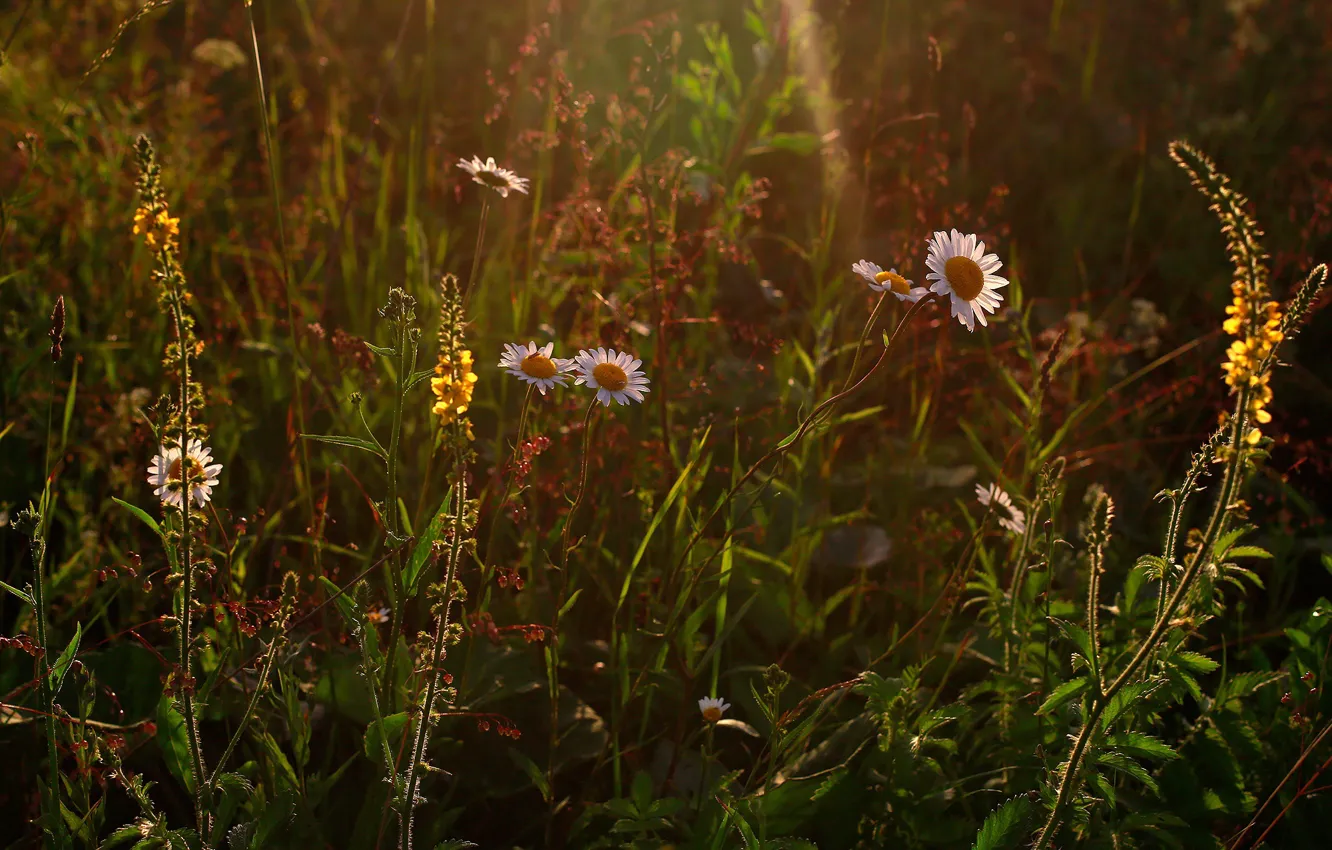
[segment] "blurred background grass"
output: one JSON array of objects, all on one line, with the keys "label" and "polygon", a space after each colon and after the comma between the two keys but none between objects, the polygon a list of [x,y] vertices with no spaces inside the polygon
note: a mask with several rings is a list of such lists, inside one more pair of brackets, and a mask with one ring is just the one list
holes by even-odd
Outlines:
[{"label": "blurred background grass", "polygon": [[[129,237],[134,201],[130,142],[147,131],[162,154],[207,351],[201,361],[216,454],[227,470],[216,504],[229,555],[215,598],[243,604],[271,591],[286,567],[347,580],[375,556],[368,499],[380,493],[372,463],[297,447],[296,432],[352,432],[347,395],[378,386],[363,340],[379,341],[376,310],[390,284],[408,288],[430,326],[439,274],[470,269],[479,208],[457,158],[491,154],[533,181],[533,194],[493,204],[470,343],[483,369],[475,408],[482,479],[494,481],[519,392],[491,370],[501,341],[555,339],[564,353],[609,343],[640,352],[655,383],[648,404],[607,421],[594,512],[607,565],[629,560],[645,526],[703,428],[713,426],[712,489],[727,481],[732,445],[747,459],[785,433],[800,407],[839,381],[868,304],[848,266],[863,256],[923,281],[923,240],[936,228],[980,231],[1015,279],[1007,320],[972,338],[939,318],[856,404],[863,417],[807,454],[781,481],[793,497],[758,514],[745,581],[764,582],[762,555],[789,566],[728,645],[728,667],[780,660],[812,689],[855,669],[924,598],[944,547],[960,533],[949,504],[1017,444],[1023,426],[1002,416],[993,361],[1030,387],[1017,304],[1040,350],[1066,325],[1078,350],[1049,401],[1052,424],[1161,355],[1178,353],[1073,424],[1061,447],[1076,481],[1149,496],[1170,482],[1215,423],[1229,267],[1210,215],[1166,157],[1166,141],[1184,136],[1212,154],[1250,198],[1265,227],[1279,296],[1332,247],[1332,4],[1279,0],[1035,0],[838,2],[302,0],[254,7],[276,157],[267,158],[249,27],[242,3],[12,0],[0,14],[5,57],[0,72],[0,511],[9,516],[40,492],[48,454],[58,500],[52,557],[56,628],[68,625],[76,600],[94,599],[97,645],[122,654],[124,632],[163,613],[151,560],[135,582],[98,583],[95,572],[150,552],[147,536],[109,498],[148,504],[143,478],[152,436],[132,415],[162,392],[158,355],[166,334],[144,252]],[[1322,510],[1331,497],[1332,367],[1325,355],[1332,322],[1321,309],[1275,379],[1277,445],[1256,497],[1279,556],[1265,592],[1235,628],[1259,634],[1274,629],[1324,586],[1316,552],[1330,548]],[[556,442],[531,484],[546,497],[505,544],[505,557],[529,567],[555,519],[577,444],[577,400],[565,395],[540,404],[536,426]],[[407,423],[409,515],[417,527],[443,494],[428,472],[431,431],[423,409]],[[65,295],[75,367],[48,381],[46,322],[56,295]],[[655,195],[657,269],[670,305],[664,349],[649,274],[643,184]],[[1125,546],[1151,545],[1162,520],[1141,502],[1120,508]],[[864,566],[866,545],[895,553],[871,586],[832,569]],[[21,585],[24,546],[0,532],[0,577]],[[517,601],[502,622],[545,622],[539,604]],[[151,673],[139,689],[133,720],[157,703]],[[591,622],[583,665],[592,669],[604,627]],[[268,180],[277,171],[286,258]],[[28,674],[7,664],[0,693],[18,687]],[[6,598],[0,624],[21,626],[22,613]],[[661,539],[649,559],[669,564],[671,541]],[[468,812],[492,831],[502,813]],[[23,808],[12,793],[0,817]]]}]

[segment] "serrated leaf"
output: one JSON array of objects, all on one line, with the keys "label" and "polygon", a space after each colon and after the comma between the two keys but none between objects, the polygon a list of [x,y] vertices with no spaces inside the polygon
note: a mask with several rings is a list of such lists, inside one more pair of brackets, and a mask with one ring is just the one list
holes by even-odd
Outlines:
[{"label": "serrated leaf", "polygon": [[1091,684],[1090,677],[1082,676],[1064,683],[1054,690],[1036,712],[1041,715],[1049,715],[1086,692]]},{"label": "serrated leaf", "polygon": [[328,444],[359,449],[372,454],[387,462],[387,454],[382,448],[373,442],[361,438],[332,435],[322,435],[302,434],[301,438]]},{"label": "serrated leaf", "polygon": [[1074,644],[1078,651],[1078,655],[1090,662],[1093,652],[1091,637],[1084,628],[1076,624],[1056,618],[1050,618],[1064,635]]},{"label": "serrated leaf", "polygon": [[453,488],[450,487],[423,532],[419,537],[403,573],[405,593],[409,599],[415,596],[419,589],[425,566],[430,556],[433,544],[443,537],[444,524],[449,518]]},{"label": "serrated leaf", "polygon": [[1158,738],[1139,732],[1119,732],[1107,737],[1106,742],[1111,747],[1135,758],[1147,758],[1162,761],[1168,761],[1179,757],[1179,753]]},{"label": "serrated leaf", "polygon": [[1025,824],[1032,809],[1032,803],[1025,797],[1016,797],[1007,801],[989,814],[977,834],[972,850],[1009,850],[1017,847],[1026,836]]},{"label": "serrated leaf", "polygon": [[397,746],[408,723],[408,716],[406,712],[399,712],[374,721],[369,724],[363,737],[363,745],[366,756],[377,765],[381,765],[386,758],[390,762],[396,762]]},{"label": "serrated leaf", "polygon": [[1144,767],[1125,753],[1110,749],[1101,751],[1097,756],[1096,763],[1105,766],[1132,777],[1136,779],[1155,793],[1159,793],[1159,787],[1156,781]]},{"label": "serrated leaf", "polygon": [[1237,546],[1227,551],[1225,558],[1238,558],[1245,557],[1265,559],[1272,559],[1274,555],[1261,547],[1252,545],[1245,545],[1243,546]]},{"label": "serrated leaf", "polygon": [[1171,660],[1188,671],[1199,674],[1206,674],[1215,670],[1220,666],[1218,662],[1199,653],[1190,651],[1179,651],[1172,656]]},{"label": "serrated leaf", "polygon": [[1102,730],[1107,730],[1128,711],[1146,699],[1161,686],[1162,680],[1157,678],[1131,683],[1120,690],[1110,701],[1101,719]]}]

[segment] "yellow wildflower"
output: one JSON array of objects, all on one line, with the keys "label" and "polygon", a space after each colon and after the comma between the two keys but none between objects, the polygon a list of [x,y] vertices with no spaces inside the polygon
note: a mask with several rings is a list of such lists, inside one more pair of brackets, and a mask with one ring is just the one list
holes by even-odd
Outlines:
[{"label": "yellow wildflower", "polygon": [[133,234],[142,236],[147,248],[155,251],[165,247],[175,248],[179,234],[179,219],[169,215],[166,209],[162,209],[154,215],[148,208],[140,206],[136,211],[134,218]]}]

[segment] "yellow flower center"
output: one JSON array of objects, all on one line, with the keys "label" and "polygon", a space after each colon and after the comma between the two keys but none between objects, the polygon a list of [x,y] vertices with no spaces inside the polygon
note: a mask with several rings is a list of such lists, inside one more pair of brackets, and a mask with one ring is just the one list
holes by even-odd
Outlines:
[{"label": "yellow flower center", "polygon": [[551,359],[539,353],[533,353],[524,358],[519,365],[522,372],[536,379],[548,379],[554,377],[557,372],[557,367]]},{"label": "yellow flower center", "polygon": [[182,481],[182,466],[188,470],[188,475],[192,479],[203,474],[203,468],[193,457],[186,457],[182,465],[182,458],[173,461],[168,471],[168,479],[174,481]]},{"label": "yellow flower center", "polygon": [[910,286],[908,281],[900,275],[890,271],[883,271],[875,275],[875,280],[881,285],[887,283],[892,292],[902,295],[908,294],[910,290]]},{"label": "yellow flower center", "polygon": [[945,276],[954,293],[963,300],[969,302],[973,300],[984,290],[984,273],[978,264],[969,257],[955,256],[946,261],[944,270]]},{"label": "yellow flower center", "polygon": [[715,723],[722,719],[723,713],[719,707],[715,706],[710,706],[702,711],[702,715],[705,721],[712,723]]},{"label": "yellow flower center", "polygon": [[599,386],[613,392],[624,390],[628,384],[628,376],[622,368],[612,363],[598,363],[592,370],[592,376],[597,382]]}]

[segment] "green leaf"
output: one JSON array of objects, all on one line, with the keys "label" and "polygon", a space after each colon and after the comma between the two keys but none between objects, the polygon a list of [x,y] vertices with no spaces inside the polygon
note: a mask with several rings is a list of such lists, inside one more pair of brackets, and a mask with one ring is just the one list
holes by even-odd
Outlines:
[{"label": "green leaf", "polygon": [[543,799],[549,802],[551,798],[549,785],[546,780],[546,776],[543,770],[536,765],[530,758],[516,749],[510,747],[506,750],[511,760],[526,773],[533,784],[542,795]]},{"label": "green leaf", "polygon": [[582,587],[573,592],[570,596],[564,603],[560,609],[557,619],[561,619],[571,609],[582,592]]},{"label": "green leaf", "polygon": [[1227,551],[1225,557],[1229,559],[1236,558],[1247,557],[1265,559],[1272,559],[1274,556],[1269,552],[1261,547],[1252,545],[1245,545],[1243,546],[1237,546]]},{"label": "green leaf", "polygon": [[1178,665],[1191,672],[1199,674],[1206,674],[1216,670],[1221,664],[1199,653],[1190,651],[1181,651],[1174,654],[1171,658]]},{"label": "green leaf", "polygon": [[1092,638],[1084,628],[1076,624],[1056,618],[1050,618],[1068,640],[1072,641],[1078,650],[1077,654],[1089,663],[1093,654]]},{"label": "green leaf", "polygon": [[1161,686],[1162,682],[1161,678],[1154,678],[1145,681],[1135,682],[1124,687],[1112,698],[1102,717],[1101,724],[1103,730],[1107,730],[1128,711],[1139,703],[1145,700]]},{"label": "green leaf", "polygon": [[1049,715],[1087,691],[1091,683],[1089,676],[1082,676],[1062,684],[1051,693],[1036,712],[1041,715]]},{"label": "green leaf", "polygon": [[34,605],[34,602],[28,594],[0,580],[0,590],[4,590],[14,595],[29,606]]},{"label": "green leaf", "polygon": [[320,435],[302,434],[301,438],[329,444],[360,449],[376,456],[387,462],[387,453],[375,443],[361,438],[331,435]]},{"label": "green leaf", "polygon": [[81,624],[76,623],[76,632],[51,669],[49,681],[53,700],[57,697],[70,667],[77,653],[82,635]]},{"label": "green leaf", "polygon": [[443,536],[444,523],[448,521],[453,491],[451,486],[422,534],[418,537],[416,545],[404,570],[403,578],[406,597],[410,599],[416,595],[423,572],[430,555],[433,544]]},{"label": "green leaf", "polygon": [[765,139],[760,139],[746,151],[746,155],[754,155],[776,151],[784,151],[793,153],[799,156],[807,156],[819,150],[822,144],[822,139],[819,135],[809,132],[778,132]]},{"label": "green leaf", "polygon": [[1159,787],[1156,781],[1144,767],[1132,758],[1125,754],[1114,750],[1104,750],[1097,755],[1096,763],[1105,766],[1136,779],[1155,793],[1159,793]]},{"label": "green leaf", "polygon": [[404,388],[404,392],[410,390],[419,383],[429,378],[434,375],[434,368],[419,370],[411,375],[406,382]]},{"label": "green leaf", "polygon": [[395,348],[378,346],[368,342],[364,343],[371,352],[384,357],[394,357],[398,356],[398,352]]},{"label": "green leaf", "polygon": [[192,771],[187,729],[184,719],[174,707],[169,698],[163,697],[159,703],[156,720],[157,730],[155,740],[162,752],[169,771],[193,794],[195,789],[195,779]]},{"label": "green leaf", "polygon": [[1149,735],[1138,732],[1121,732],[1108,736],[1107,741],[1108,746],[1135,758],[1146,758],[1162,761],[1167,761],[1180,757],[1177,752],[1161,740]]},{"label": "green leaf", "polygon": [[112,501],[126,509],[132,514],[139,519],[161,538],[163,538],[163,533],[158,522],[142,509],[118,498],[112,496]]},{"label": "green leaf", "polygon": [[1032,803],[1025,797],[1014,797],[1006,802],[990,813],[976,837],[972,850],[1006,850],[1017,847],[1026,834],[1025,824],[1032,809]]},{"label": "green leaf", "polygon": [[385,717],[381,720],[371,722],[364,733],[363,743],[365,754],[376,764],[380,764],[385,759],[394,763],[397,745],[408,722],[407,712],[399,712]]}]

